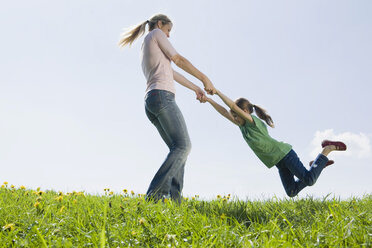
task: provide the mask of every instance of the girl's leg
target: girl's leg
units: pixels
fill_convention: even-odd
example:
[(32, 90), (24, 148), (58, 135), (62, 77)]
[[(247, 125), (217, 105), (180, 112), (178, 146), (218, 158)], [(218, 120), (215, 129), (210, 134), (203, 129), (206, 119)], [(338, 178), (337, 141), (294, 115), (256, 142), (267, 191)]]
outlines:
[(166, 142), (170, 150), (168, 155), (160, 168), (154, 177), (147, 192), (147, 198), (153, 198), (157, 200), (171, 193), (171, 198), (179, 202), (181, 199), (181, 193), (183, 185), (184, 167), (186, 160), (191, 148), (191, 144), (185, 122), (181, 112), (178, 107), (174, 99), (174, 94), (166, 91), (156, 91), (154, 93), (152, 90), (146, 100), (146, 111), (149, 118), (157, 128), (164, 141)]
[[(346, 150), (346, 145), (339, 141), (329, 141), (327, 140), (322, 142), (323, 150), (317, 157), (310, 167), (309, 171), (305, 168), (295, 152), (292, 150), (278, 163), (277, 167), (278, 167), (280, 176), (284, 187), (288, 195), (288, 196), (292, 197), (298, 194), (304, 187), (314, 185), (322, 171), (326, 166), (328, 161), (329, 161), (327, 157), (330, 152), (338, 150), (338, 151), (342, 151)], [(297, 180), (293, 177), (295, 176), (299, 179)]]
[(293, 174), (290, 171), (290, 170), (285, 167), (280, 168), (278, 167), (279, 174), (284, 188), (286, 192), (286, 193), (289, 197), (293, 197), (297, 195), (306, 185), (301, 181), (295, 179)]
[[(287, 195), (290, 197), (293, 197), (297, 195), (302, 189), (306, 187), (306, 184), (299, 180), (295, 178), (295, 175), (288, 169), (286, 165), (287, 164), (286, 162), (290, 156), (297, 156), (292, 149), (277, 165), (278, 170), (282, 183)], [(295, 154), (292, 154), (292, 150), (293, 152)]]
[[(309, 171), (305, 168), (295, 152), (296, 151), (291, 150), (278, 164), (279, 173), (281, 177), (283, 185), (286, 191), (288, 196), (292, 197), (297, 195), (301, 190), (307, 186), (310, 186), (314, 184), (328, 161), (328, 158), (320, 153), (312, 165)], [(298, 179), (294, 179), (295, 175)]]

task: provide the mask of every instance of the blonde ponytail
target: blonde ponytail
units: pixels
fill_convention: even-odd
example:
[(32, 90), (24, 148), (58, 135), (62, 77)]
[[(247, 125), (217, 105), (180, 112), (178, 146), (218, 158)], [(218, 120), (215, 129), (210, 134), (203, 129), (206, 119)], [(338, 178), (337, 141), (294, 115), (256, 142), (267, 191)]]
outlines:
[(162, 14), (157, 14), (153, 16), (150, 19), (135, 26), (122, 34), (121, 37), (120, 41), (118, 43), (119, 47), (123, 48), (127, 45), (131, 46), (134, 41), (145, 33), (146, 29), (146, 24), (149, 24), (149, 31), (152, 31), (156, 26), (159, 20), (164, 25), (168, 23), (171, 23), (171, 21), (166, 15)]
[(121, 38), (118, 44), (121, 48), (125, 47), (127, 45), (131, 46), (134, 41), (145, 33), (145, 28), (148, 21), (144, 21), (146, 22), (141, 23), (125, 32), (121, 35)]

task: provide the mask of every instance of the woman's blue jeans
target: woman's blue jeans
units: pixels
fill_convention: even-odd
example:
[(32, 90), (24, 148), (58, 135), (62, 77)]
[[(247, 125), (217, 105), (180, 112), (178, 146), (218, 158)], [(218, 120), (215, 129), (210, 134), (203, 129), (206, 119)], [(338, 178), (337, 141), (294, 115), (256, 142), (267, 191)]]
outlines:
[(156, 201), (169, 196), (174, 200), (181, 203), (181, 194), (183, 186), (184, 169), (188, 154), (190, 153), (191, 147), (191, 143), (185, 122), (182, 114), (175, 101), (175, 95), (171, 92), (163, 90), (152, 90), (145, 95), (145, 108), (146, 114), (149, 119), (156, 127), (162, 138), (169, 148), (169, 152), (165, 160), (153, 178), (146, 194), (146, 199), (152, 199)]
[[(319, 154), (311, 166), (309, 170), (305, 168), (294, 150), (291, 150), (276, 166), (278, 168), (282, 183), (288, 196), (293, 197), (297, 195), (301, 190), (307, 186), (314, 185), (320, 174), (325, 167), (328, 159), (325, 155)], [(294, 178), (295, 175), (297, 179)]]

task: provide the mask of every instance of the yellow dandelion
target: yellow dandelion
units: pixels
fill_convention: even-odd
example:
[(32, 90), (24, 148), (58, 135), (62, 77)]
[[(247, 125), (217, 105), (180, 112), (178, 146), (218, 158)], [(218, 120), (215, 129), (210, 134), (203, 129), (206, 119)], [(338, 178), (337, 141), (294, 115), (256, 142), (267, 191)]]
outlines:
[(167, 203), (169, 201), (168, 198), (164, 198), (163, 201), (165, 203)]
[(2, 227), (2, 228), (5, 232), (6, 230), (11, 231), (15, 229), (15, 224), (14, 223), (10, 223)]
[(13, 189), (16, 187), (12, 184), (11, 187)]
[(143, 218), (142, 217), (139, 221), (140, 226), (141, 225), (144, 225), (145, 223), (145, 219)]
[(1, 185), (1, 188), (5, 188), (5, 185)]
[(41, 201), (43, 199), (40, 195), (39, 197), (37, 197), (36, 201)]
[(23, 186), (20, 186), (20, 189), (25, 190), (26, 189), (25, 186), (21, 185)]
[(61, 196), (63, 196), (63, 192), (61, 191), (59, 191), (58, 195)]
[(131, 195), (135, 195), (135, 193), (132, 189), (131, 191)]
[(217, 198), (220, 199), (221, 197), (221, 195), (217, 195)]
[(127, 188), (126, 190), (125, 188), (123, 191), (124, 194), (127, 194), (128, 192)]
[(38, 191), (37, 194), (40, 195), (44, 194), (46, 192), (40, 191)]
[(64, 211), (65, 207), (66, 206), (62, 206), (60, 210), (58, 211), (61, 213)]
[(226, 215), (224, 213), (219, 217), (222, 219), (226, 219)]
[(193, 197), (192, 196), (192, 200), (195, 200), (197, 198)]
[(73, 204), (76, 204), (77, 202), (77, 200), (75, 198), (73, 201)]
[(132, 231), (131, 233), (134, 237), (137, 233), (135, 231)]
[(115, 192), (111, 191), (110, 190), (109, 195), (113, 195), (114, 193)]
[(63, 196), (59, 196), (55, 198), (57, 201), (61, 202), (63, 200)]
[(227, 200), (228, 199), (224, 198), (223, 197), (222, 202), (227, 202)]
[(37, 207), (35, 208), (39, 207), (40, 204), (41, 203), (37, 201), (34, 205), (34, 207)]
[(7, 185), (8, 185), (8, 182), (6, 181), (2, 184)]

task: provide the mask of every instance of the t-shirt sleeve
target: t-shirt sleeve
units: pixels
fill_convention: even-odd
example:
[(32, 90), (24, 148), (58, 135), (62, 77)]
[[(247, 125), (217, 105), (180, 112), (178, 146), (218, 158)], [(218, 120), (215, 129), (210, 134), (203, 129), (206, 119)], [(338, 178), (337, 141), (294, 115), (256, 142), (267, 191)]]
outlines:
[(160, 48), (169, 59), (171, 59), (171, 57), (177, 54), (177, 52), (169, 41), (165, 34), (161, 30), (157, 29), (154, 33), (154, 37), (158, 44)]

